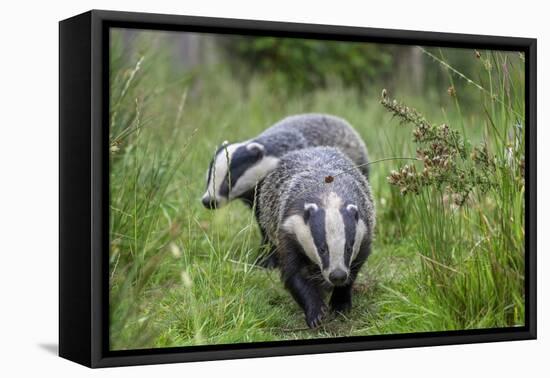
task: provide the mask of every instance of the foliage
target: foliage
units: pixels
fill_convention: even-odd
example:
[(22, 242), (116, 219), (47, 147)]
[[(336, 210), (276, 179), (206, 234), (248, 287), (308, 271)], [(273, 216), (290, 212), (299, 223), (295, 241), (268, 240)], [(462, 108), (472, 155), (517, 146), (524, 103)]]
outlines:
[(410, 123), (416, 126), (413, 131), (413, 141), (419, 146), (416, 151), (417, 159), (422, 162), (423, 167), (422, 171), (418, 172), (415, 165), (406, 165), (398, 171), (393, 170), (388, 178), (388, 182), (399, 187), (402, 194), (417, 193), (427, 186), (435, 186), (438, 191), (448, 194), (456, 205), (462, 206), (468, 198), (471, 192), (476, 188), (485, 192), (496, 185), (493, 179), (495, 162), (489, 153), (485, 142), (472, 149), (470, 145), (460, 134), (457, 130), (452, 129), (446, 124), (435, 126), (431, 124), (420, 114), (414, 109), (391, 100), (388, 96), (386, 90), (383, 90), (381, 104), (396, 116), (400, 118), (402, 123)]
[(226, 42), (225, 47), (235, 59), (234, 66), (238, 69), (243, 67), (247, 75), (251, 72), (267, 76), (274, 88), (284, 89), (294, 92), (301, 92), (319, 88), (325, 88), (335, 82), (348, 87), (353, 87), (363, 90), (379, 76), (389, 72), (392, 61), (391, 48), (382, 45), (333, 41), (324, 41), (301, 39), (266, 37), (233, 37)]
[[(494, 326), (521, 325), (524, 320), (524, 206), (519, 204), (524, 203), (524, 151), (520, 146), (524, 145), (522, 106), (515, 107), (513, 99), (523, 94), (523, 81), (518, 81), (514, 91), (509, 84), (503, 92), (495, 92), (479, 86), (481, 93), (488, 92), (490, 104), (498, 106), (492, 114), (487, 113), (487, 122), (495, 133), (491, 139), (494, 152), (490, 152), (488, 136), (474, 147), (461, 134), (447, 125), (433, 126), (418, 111), (390, 99), (386, 91), (382, 93), (381, 104), (403, 123), (414, 124), (413, 142), (421, 146), (416, 153), (424, 169), (419, 173), (414, 165), (407, 165), (390, 173), (387, 182), (400, 188), (400, 194), (412, 194), (409, 204), (412, 210), (412, 216), (419, 220), (414, 240), (421, 260), (421, 271), (413, 282), (423, 289), (422, 295), (432, 301), (439, 312), (432, 313), (439, 318), (444, 313), (445, 327), (452, 329), (469, 328), (474, 321), (485, 327), (494, 322)], [(499, 79), (510, 84), (512, 76), (503, 72)]]

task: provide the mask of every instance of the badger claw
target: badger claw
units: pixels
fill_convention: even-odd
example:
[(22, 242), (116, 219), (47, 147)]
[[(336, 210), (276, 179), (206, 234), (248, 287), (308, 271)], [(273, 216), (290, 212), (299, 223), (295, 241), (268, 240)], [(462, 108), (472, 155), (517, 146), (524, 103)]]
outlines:
[(324, 305), (319, 308), (314, 310), (312, 310), (306, 313), (306, 322), (309, 328), (313, 329), (318, 327), (321, 323), (325, 316), (327, 312), (327, 307)]

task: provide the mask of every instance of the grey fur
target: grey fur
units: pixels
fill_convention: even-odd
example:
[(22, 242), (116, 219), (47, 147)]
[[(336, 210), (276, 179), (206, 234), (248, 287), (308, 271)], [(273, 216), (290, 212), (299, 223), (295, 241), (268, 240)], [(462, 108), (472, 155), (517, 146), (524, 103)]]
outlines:
[[(315, 147), (291, 152), (283, 156), (278, 167), (267, 176), (261, 185), (258, 205), (260, 226), (264, 229), (269, 240), (277, 248), (279, 240), (280, 227), (286, 218), (292, 215), (303, 211), (304, 202), (313, 202), (333, 191), (346, 200), (355, 204), (358, 208), (360, 218), (365, 221), (367, 228), (367, 238), (372, 239), (375, 222), (375, 211), (370, 186), (364, 175), (355, 167), (353, 162), (337, 149), (329, 147)], [(335, 177), (331, 184), (324, 181), (327, 176)]]
[[(209, 173), (207, 175), (207, 190), (203, 196), (203, 201), (206, 207), (210, 207), (211, 199), (216, 197), (226, 203), (232, 199), (239, 198), (249, 203), (254, 202), (253, 194), (256, 183), (262, 180), (278, 163), (279, 158), (289, 152), (311, 147), (322, 146), (328, 146), (338, 148), (353, 161), (368, 178), (368, 154), (367, 149), (360, 136), (346, 120), (335, 116), (324, 114), (310, 113), (290, 116), (278, 122), (254, 138), (241, 143), (243, 146), (257, 143), (263, 146), (260, 159), (256, 161), (249, 159), (250, 166), (243, 163), (231, 167), (231, 172), (223, 177), (216, 177), (218, 184), (214, 185), (212, 181), (214, 176)], [(212, 161), (210, 169), (215, 168), (216, 158), (225, 151), (219, 148)], [(242, 181), (240, 187), (237, 182), (247, 173), (251, 173), (247, 180)], [(268, 163), (267, 169), (263, 170), (262, 162)], [(234, 181), (229, 185), (229, 177), (233, 177)], [(239, 188), (237, 193), (229, 188)], [(236, 175), (232, 173), (236, 170), (240, 172)], [(228, 148), (236, 144), (232, 143)], [(224, 189), (222, 194), (222, 185)]]
[(323, 146), (335, 147), (339, 149), (352, 160), (355, 165), (362, 165), (361, 171), (368, 176), (368, 154), (367, 149), (361, 137), (346, 120), (332, 115), (316, 113), (309, 113), (289, 116), (278, 122), (250, 141), (263, 144), (267, 150), (267, 155), (280, 156), (288, 152), (310, 147)]
[[(369, 184), (364, 175), (355, 167), (353, 162), (338, 149), (329, 147), (314, 147), (291, 152), (283, 156), (277, 167), (264, 179), (259, 188), (258, 211), (260, 226), (265, 232), (268, 240), (272, 243), (281, 273), (281, 277), (287, 289), (303, 310), (307, 325), (311, 328), (318, 327), (328, 311), (321, 292), (326, 289), (331, 290), (329, 304), (332, 311), (339, 313), (350, 311), (352, 304), (352, 286), (363, 264), (370, 253), (371, 244), (375, 223), (375, 211)], [(357, 254), (352, 261), (348, 261), (346, 280), (335, 285), (321, 261), (314, 262), (320, 254), (312, 255), (311, 246), (300, 245), (297, 229), (289, 229), (286, 220), (293, 216), (304, 216), (305, 206), (325, 206), (333, 202), (336, 197), (342, 209), (351, 204), (357, 207), (359, 219), (366, 229), (361, 239), (353, 242), (358, 247)]]

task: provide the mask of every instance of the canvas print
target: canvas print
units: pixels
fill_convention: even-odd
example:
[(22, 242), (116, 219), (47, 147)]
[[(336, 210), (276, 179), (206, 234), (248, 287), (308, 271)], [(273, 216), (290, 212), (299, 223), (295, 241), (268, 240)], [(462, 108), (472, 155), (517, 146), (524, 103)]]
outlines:
[(111, 351), (348, 337), (517, 327), (525, 325), (525, 57), (521, 52), (483, 50), (247, 35), (160, 31), (111, 27), (109, 39), (109, 196), (109, 347)]

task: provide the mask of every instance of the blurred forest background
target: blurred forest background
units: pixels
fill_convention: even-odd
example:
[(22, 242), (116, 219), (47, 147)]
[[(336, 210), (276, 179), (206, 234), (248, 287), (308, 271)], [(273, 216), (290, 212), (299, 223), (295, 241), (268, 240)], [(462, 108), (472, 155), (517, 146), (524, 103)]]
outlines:
[[(112, 29), (110, 55), (110, 138), (111, 160), (110, 285), (111, 349), (127, 349), (314, 338), (519, 326), (524, 325), (524, 121), (524, 56), (518, 52), (509, 52), (300, 39)], [(372, 253), (355, 286), (354, 307), (348, 316), (330, 316), (318, 330), (307, 330), (300, 310), (280, 283), (278, 272), (265, 270), (252, 265), (258, 255), (259, 233), (252, 213), (237, 201), (218, 211), (205, 210), (199, 201), (205, 187), (205, 172), (216, 148), (224, 139), (233, 142), (250, 139), (285, 116), (306, 112), (327, 112), (347, 119), (365, 140), (372, 161), (405, 156), (411, 161), (387, 160), (372, 165), (370, 181), (377, 206), (377, 229)]]
[[(222, 66), (231, 72), (246, 87), (251, 75), (259, 76), (268, 81), (270, 86), (280, 94), (299, 95), (304, 92), (336, 85), (356, 89), (363, 94), (370, 88), (384, 83), (390, 91), (397, 87), (401, 91), (423, 93), (450, 84), (448, 71), (425, 56), (417, 46), (362, 43), (292, 38), (258, 37), (196, 33), (177, 33), (151, 32), (148, 37), (157, 36), (150, 43), (157, 46), (162, 45), (167, 63), (173, 74), (192, 73), (207, 67)], [(430, 49), (436, 55), (453, 63), (453, 68), (469, 77), (475, 77), (479, 64), (472, 58), (473, 50), (466, 52), (460, 49), (436, 49)], [(124, 59), (135, 59), (136, 48), (156, 48), (144, 42), (140, 31), (126, 29), (120, 31)], [(464, 101), (477, 101), (477, 96), (472, 92), (474, 99), (464, 95)], [(200, 87), (201, 75), (195, 74), (196, 87)], [(462, 89), (468, 82), (460, 81), (456, 84)], [(441, 100), (446, 99), (438, 93), (431, 93)]]

